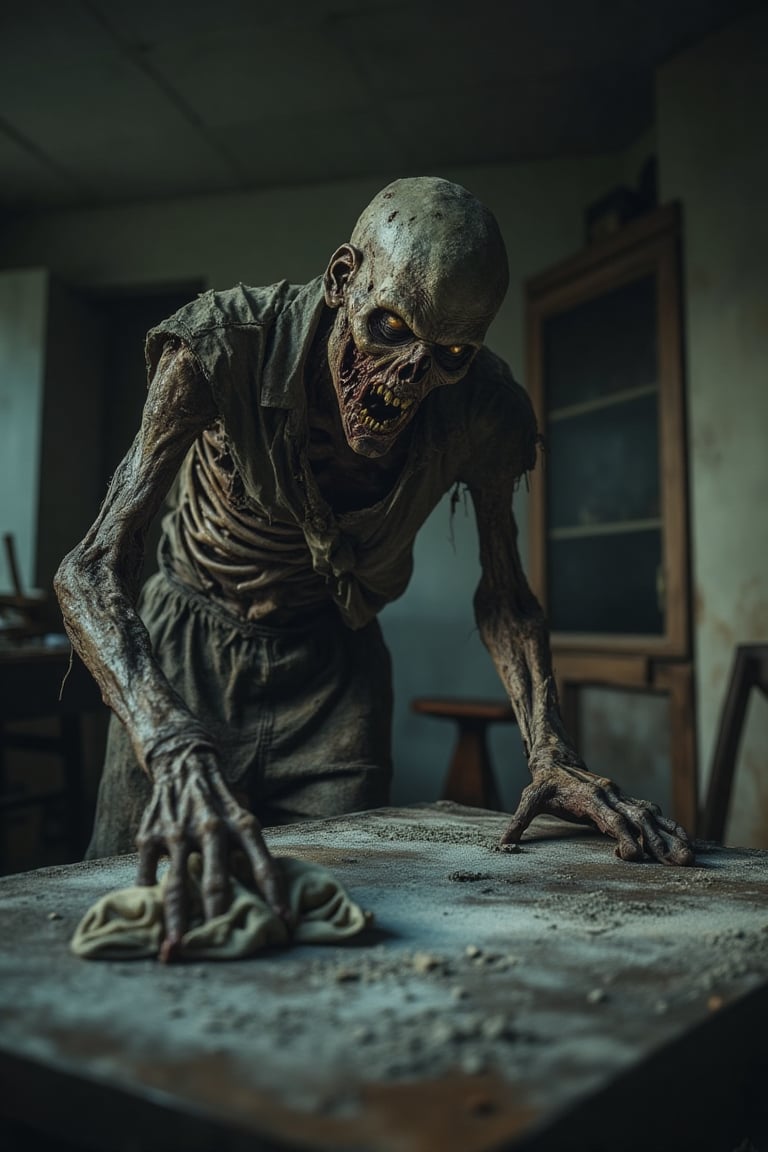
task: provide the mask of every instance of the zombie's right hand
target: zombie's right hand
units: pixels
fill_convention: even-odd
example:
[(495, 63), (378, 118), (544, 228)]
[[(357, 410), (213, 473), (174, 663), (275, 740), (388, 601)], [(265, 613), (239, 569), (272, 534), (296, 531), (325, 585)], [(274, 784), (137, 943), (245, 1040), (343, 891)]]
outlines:
[(254, 885), (274, 911), (289, 924), (290, 916), (283, 878), (276, 862), (267, 849), (258, 820), (234, 799), (222, 775), (215, 750), (209, 743), (188, 740), (182, 745), (164, 749), (152, 757), (153, 791), (142, 820), (137, 838), (139, 854), (138, 885), (154, 885), (157, 881), (157, 867), (160, 857), (167, 853), (170, 861), (164, 896), (166, 933), (159, 957), (165, 962), (178, 958), (182, 938), (188, 926), (188, 913), (186, 893), (187, 862), (190, 852), (196, 850), (202, 854), (202, 888), (206, 920), (221, 915), (229, 907), (231, 896), (229, 857), (234, 848), (244, 852), (253, 874)]

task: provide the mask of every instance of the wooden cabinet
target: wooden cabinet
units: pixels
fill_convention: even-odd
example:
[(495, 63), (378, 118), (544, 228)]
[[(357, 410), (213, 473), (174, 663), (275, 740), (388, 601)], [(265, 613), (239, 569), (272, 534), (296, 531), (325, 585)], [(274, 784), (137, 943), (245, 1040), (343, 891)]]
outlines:
[(689, 650), (686, 473), (679, 284), (679, 213), (673, 204), (638, 220), (608, 241), (600, 243), (527, 282), (528, 367), (527, 381), (545, 443), (544, 464), (532, 486), (530, 576), (549, 618), (554, 648), (637, 653), (685, 659)]
[[(680, 280), (680, 211), (674, 203), (635, 220), (610, 239), (598, 243), (526, 282), (527, 383), (544, 441), (543, 459), (531, 480), (529, 575), (549, 620), (555, 672), (567, 727), (579, 743), (580, 688), (597, 685), (613, 687), (628, 695), (639, 692), (665, 694), (669, 702), (670, 734), (669, 764), (673, 814), (693, 832), (698, 819), (693, 677), (690, 653), (688, 525)], [(605, 768), (621, 780), (621, 762)]]

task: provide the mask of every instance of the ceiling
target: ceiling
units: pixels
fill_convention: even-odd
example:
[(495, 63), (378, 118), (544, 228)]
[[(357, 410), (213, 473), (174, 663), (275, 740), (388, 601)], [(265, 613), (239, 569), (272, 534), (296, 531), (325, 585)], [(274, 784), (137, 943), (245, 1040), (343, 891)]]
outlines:
[(0, 0), (0, 208), (9, 211), (61, 206), (89, 206), (366, 176), (415, 174), (462, 166), (611, 151), (629, 144), (653, 122), (653, 72), (659, 63), (757, 5), (746, 0), (389, 0), (45, 0)]

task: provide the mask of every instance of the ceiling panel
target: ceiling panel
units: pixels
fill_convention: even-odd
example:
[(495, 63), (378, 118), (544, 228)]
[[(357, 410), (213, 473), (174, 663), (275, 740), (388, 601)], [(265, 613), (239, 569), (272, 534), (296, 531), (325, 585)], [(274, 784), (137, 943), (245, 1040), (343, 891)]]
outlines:
[(65, 173), (54, 168), (46, 158), (41, 158), (16, 142), (13, 136), (0, 130), (0, 187), (4, 203), (24, 203), (32, 200), (41, 204), (58, 204), (75, 203), (82, 199), (87, 190)]
[(4, 117), (12, 122), (19, 132), (38, 144), (42, 143), (59, 152), (58, 159), (88, 140), (95, 149), (113, 142), (118, 144), (158, 133), (174, 131), (182, 122), (179, 112), (148, 78), (117, 52), (109, 50), (98, 56), (82, 58), (65, 79), (54, 69), (41, 68), (38, 80), (30, 86), (27, 72), (19, 62), (0, 73), (0, 105)]
[[(137, 45), (152, 46), (166, 44), (171, 40), (198, 39), (228, 30), (232, 32), (281, 27), (292, 33), (304, 26), (314, 26), (328, 19), (329, 12), (341, 14), (371, 10), (390, 13), (397, 12), (406, 18), (409, 11), (422, 6), (425, 0), (350, 0), (282, 0), (219, 0), (214, 3), (197, 0), (87, 0), (87, 7), (114, 30), (115, 34)], [(445, 7), (450, 8), (457, 0), (445, 0)]]
[(442, 98), (440, 112), (437, 116), (432, 102), (423, 98), (397, 99), (390, 106), (392, 121), (403, 126), (407, 160), (411, 168), (421, 157), (443, 164), (452, 164), (458, 147), (457, 125), (461, 125), (461, 152), (468, 163), (494, 163), (593, 153), (620, 147), (628, 140), (635, 139), (653, 119), (653, 87), (646, 73), (620, 74), (606, 70), (599, 73), (582, 73), (572, 78), (524, 76), (503, 87), (476, 88), (468, 92), (456, 91)]
[(287, 120), (303, 115), (333, 117), (367, 105), (367, 90), (360, 76), (349, 63), (340, 44), (327, 36), (323, 27), (301, 26), (286, 36), (282, 29), (273, 27), (241, 29), (225, 26), (208, 36), (178, 38), (158, 45), (146, 53), (147, 62), (166, 77), (168, 82), (205, 125), (237, 124), (250, 117), (257, 123), (265, 119)]
[(42, 77), (35, 69), (40, 62), (53, 62), (57, 74), (63, 76), (67, 69), (67, 60), (72, 66), (89, 56), (99, 55), (106, 46), (103, 30), (93, 19), (86, 5), (77, 0), (26, 0), (16, 3), (4, 2), (0, 7), (0, 48), (3, 64), (0, 74), (17, 61), (31, 68), (28, 78), (31, 87)]
[(232, 190), (233, 179), (225, 164), (217, 161), (215, 149), (188, 130), (180, 133), (154, 131), (131, 138), (126, 129), (124, 134), (96, 146), (89, 138), (71, 142), (66, 149), (67, 160), (90, 191), (93, 205), (150, 198), (183, 195), (193, 187), (199, 194)]
[(215, 131), (215, 136), (229, 151), (237, 151), (251, 186), (264, 186), (273, 183), (307, 183), (309, 179), (316, 181), (355, 177), (360, 174), (360, 155), (364, 153), (367, 175), (400, 170), (407, 161), (407, 154), (400, 141), (388, 134), (377, 132), (374, 139), (369, 115), (359, 113), (346, 115), (344, 119), (329, 123), (321, 112), (296, 118), (283, 118), (277, 121), (266, 118), (255, 125), (251, 123), (225, 126)]
[(22, 4), (0, 3), (0, 207), (24, 211), (51, 204), (94, 204), (365, 176), (613, 150), (630, 144), (653, 119), (654, 70), (662, 60), (758, 5), (757, 0), (436, 0), (120, 0), (27, 0)]

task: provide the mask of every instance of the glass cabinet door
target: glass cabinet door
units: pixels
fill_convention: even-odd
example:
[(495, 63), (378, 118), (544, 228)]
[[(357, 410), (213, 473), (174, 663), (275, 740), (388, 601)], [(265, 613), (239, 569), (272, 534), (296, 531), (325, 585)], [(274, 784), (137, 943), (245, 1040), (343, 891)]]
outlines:
[(620, 650), (685, 657), (688, 645), (685, 462), (678, 287), (678, 213), (673, 206), (636, 222), (609, 242), (598, 245), (527, 283), (528, 384), (544, 440), (543, 459), (531, 479), (531, 580), (548, 616), (554, 646)]

